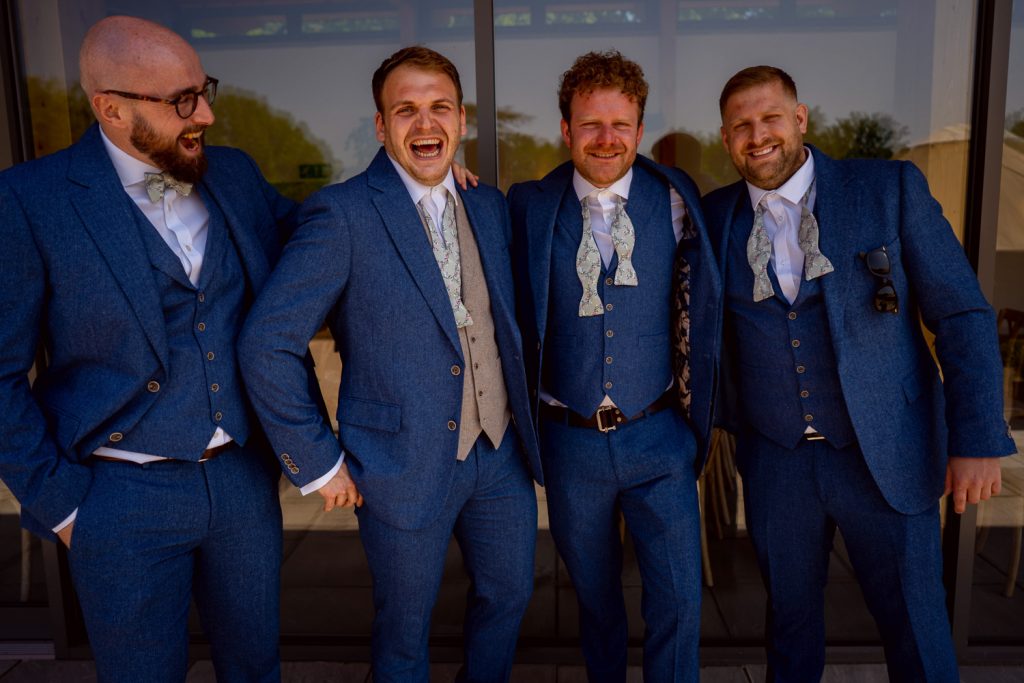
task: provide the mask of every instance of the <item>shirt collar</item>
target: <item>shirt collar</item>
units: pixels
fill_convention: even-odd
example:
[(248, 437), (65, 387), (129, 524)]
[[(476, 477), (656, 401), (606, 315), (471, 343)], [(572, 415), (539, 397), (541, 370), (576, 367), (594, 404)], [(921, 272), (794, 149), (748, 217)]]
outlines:
[(579, 200), (580, 200), (598, 190), (606, 189), (628, 201), (629, 189), (633, 174), (632, 166), (630, 167), (624, 176), (619, 179), (606, 188), (598, 188), (583, 177), (578, 170), (574, 170), (573, 177), (573, 186)]
[(807, 157), (805, 161), (797, 171), (780, 187), (772, 190), (766, 190), (755, 186), (748, 182), (746, 183), (752, 207), (756, 208), (766, 194), (774, 193), (791, 204), (798, 206), (815, 178), (813, 155), (808, 147), (804, 147)]
[(145, 181), (145, 173), (161, 173), (160, 169), (135, 158), (119, 148), (107, 137), (101, 127), (100, 132), (103, 143), (123, 187), (128, 187)]
[[(388, 153), (388, 159), (390, 160), (402, 181), (413, 202), (416, 204), (427, 194), (431, 191), (432, 187), (419, 182), (415, 179), (396, 161)], [(458, 207), (458, 196), (451, 167), (440, 185), (447, 189)]]

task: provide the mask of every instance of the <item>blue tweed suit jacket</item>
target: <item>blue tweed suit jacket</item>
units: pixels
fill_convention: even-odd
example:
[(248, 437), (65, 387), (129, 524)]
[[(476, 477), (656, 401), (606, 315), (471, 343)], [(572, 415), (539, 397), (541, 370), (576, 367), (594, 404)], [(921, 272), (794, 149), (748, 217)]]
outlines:
[[(990, 458), (1016, 452), (1002, 413), (1001, 365), (994, 317), (961, 246), (921, 173), (912, 163), (875, 160), (833, 160), (811, 146), (816, 174), (815, 215), (820, 226), (820, 247), (836, 270), (820, 279), (843, 395), (862, 453), (876, 482), (889, 504), (898, 511), (914, 514), (934, 504), (943, 491), (947, 455)], [(730, 235), (736, 232), (746, 241), (754, 219), (745, 183), (741, 181), (708, 194), (703, 204), (722, 272), (750, 266), (727, 259)], [(892, 278), (900, 303), (897, 315), (877, 312), (872, 304), (879, 282), (867, 269), (861, 254), (885, 245), (892, 263)], [(734, 429), (749, 428), (736, 397), (744, 382), (735, 370), (736, 347), (746, 342), (730, 333), (727, 324), (723, 357), (726, 370), (722, 422)], [(921, 321), (935, 336), (935, 354), (942, 369), (943, 382), (921, 328)]]
[[(539, 181), (531, 181), (513, 186), (509, 194), (515, 237), (515, 263), (518, 289), (519, 321), (524, 336), (527, 376), (530, 385), (533, 411), (536, 417), (549, 307), (552, 242), (560, 205), (566, 192), (572, 192), (573, 164), (567, 161)], [(687, 258), (690, 264), (690, 384), (691, 396), (690, 423), (698, 442), (696, 469), (702, 467), (709, 445), (718, 371), (721, 324), (722, 286), (701, 208), (698, 190), (692, 180), (679, 169), (664, 167), (639, 154), (634, 163), (675, 189), (683, 199), (697, 233), (696, 243), (688, 247)]]
[[(450, 488), (455, 471), (458, 431), (448, 425), (460, 419), (465, 364), (447, 292), (418, 212), (383, 147), (366, 171), (341, 184), (329, 186), (306, 200), (300, 212), (300, 225), (265, 290), (255, 304), (240, 339), (240, 360), (252, 400), (278, 456), (295, 464), (284, 473), (299, 487), (326, 474), (339, 458), (339, 444), (346, 452), (346, 464), (367, 502), (384, 521), (402, 529), (422, 529), (438, 517)], [(535, 479), (542, 480), (536, 441), (529, 417), (521, 338), (514, 319), (515, 306), (509, 252), (511, 238), (506, 201), (496, 188), (481, 186), (459, 194), (474, 231), (489, 292), (497, 342), (515, 428)], [(318, 415), (300, 362), (310, 340), (326, 319), (343, 360), (338, 409), (339, 435)]]
[[(0, 476), (22, 505), (26, 527), (46, 535), (82, 502), (92, 482), (88, 456), (114, 431), (127, 429), (141, 418), (158, 396), (147, 389), (149, 381), (165, 382), (169, 369), (164, 314), (146, 250), (135, 227), (136, 217), (102, 142), (96, 124), (73, 146), (45, 158), (19, 165), (0, 174), (0, 286)], [(279, 254), (296, 207), (267, 184), (251, 158), (233, 148), (209, 147), (209, 167), (201, 188), (221, 208), (252, 292), (259, 292)], [(30, 390), (28, 378), (40, 340), (45, 344), (47, 368)]]

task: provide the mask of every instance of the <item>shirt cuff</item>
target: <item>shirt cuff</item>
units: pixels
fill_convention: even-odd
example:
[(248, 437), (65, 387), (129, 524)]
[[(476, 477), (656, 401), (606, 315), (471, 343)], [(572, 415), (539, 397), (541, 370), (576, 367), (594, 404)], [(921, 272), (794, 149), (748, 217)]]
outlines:
[(346, 452), (342, 451), (336, 464), (325, 474), (319, 478), (307, 484), (299, 489), (301, 495), (305, 496), (322, 488), (327, 482), (331, 480), (340, 469), (344, 461)]
[(77, 507), (72, 513), (59, 524), (51, 530), (55, 533), (58, 533), (75, 521), (78, 511)]

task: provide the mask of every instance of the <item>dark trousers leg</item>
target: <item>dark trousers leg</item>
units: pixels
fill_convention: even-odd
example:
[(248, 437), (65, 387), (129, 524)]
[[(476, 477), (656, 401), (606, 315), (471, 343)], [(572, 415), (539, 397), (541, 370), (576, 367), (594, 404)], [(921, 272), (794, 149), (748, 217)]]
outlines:
[(277, 463), (261, 453), (248, 452), (215, 459), (204, 466), (211, 504), (210, 529), (197, 552), (194, 592), (203, 628), (211, 643), (211, 655), (218, 683), (270, 683), (280, 680), (279, 652), (280, 572), (282, 549), (282, 523), (277, 484), (281, 474)]
[(668, 410), (607, 434), (548, 422), (541, 427), (551, 531), (571, 578), (579, 600), (581, 641), (590, 681), (625, 681), (627, 628), (621, 580), (622, 558), (617, 512), (621, 509), (636, 547), (643, 584), (643, 611), (647, 628), (644, 650), (645, 678), (657, 681), (697, 681), (700, 604), (700, 544), (693, 464), (696, 443), (681, 417)]
[(501, 683), (509, 677), (519, 626), (532, 589), (537, 499), (518, 450), (517, 439), (510, 428), (500, 449), (496, 450), (481, 436), (465, 461), (457, 463), (454, 480), (439, 517), (429, 527), (413, 530), (399, 529), (374, 516), (369, 505), (359, 511), (360, 533), (374, 582), (375, 617), (371, 639), (374, 682), (427, 682), (429, 678), (428, 640), (431, 614), (439, 589), (449, 542), (455, 531), (471, 580), (465, 629), (466, 661), (460, 676), (465, 680)]
[[(222, 680), (278, 680), (276, 646), (278, 637), (277, 592), (280, 555), (280, 517), (276, 490), (267, 469), (252, 460), (243, 448), (204, 464), (170, 461), (142, 465), (96, 461), (92, 486), (77, 515), (69, 557), (72, 576), (80, 598), (100, 682), (168, 681), (177, 683), (184, 680), (188, 655), (187, 620), (193, 586), (197, 586), (197, 599), (202, 609), (208, 589), (238, 595), (239, 599), (217, 602), (217, 624), (209, 633), (214, 646), (215, 667), (222, 661), (251, 659), (243, 674), (226, 673)], [(222, 526), (224, 507), (236, 510), (244, 504), (260, 517), (232, 548), (230, 559), (209, 566), (203, 548), (233, 543), (239, 524)], [(230, 501), (224, 498), (225, 485), (211, 485), (208, 476), (216, 470), (230, 470), (237, 479), (230, 484)], [(266, 617), (261, 623), (245, 623), (232, 612), (236, 609), (253, 610)], [(250, 579), (262, 588), (241, 596), (234, 586)], [(262, 648), (258, 658), (248, 650)]]

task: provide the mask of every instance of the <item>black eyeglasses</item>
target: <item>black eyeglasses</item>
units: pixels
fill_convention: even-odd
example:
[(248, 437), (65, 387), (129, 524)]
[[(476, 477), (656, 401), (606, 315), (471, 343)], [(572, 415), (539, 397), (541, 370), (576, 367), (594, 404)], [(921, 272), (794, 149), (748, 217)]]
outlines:
[(199, 96), (203, 96), (209, 105), (213, 105), (215, 100), (219, 81), (215, 78), (207, 77), (202, 87), (197, 90), (187, 91), (172, 99), (167, 99), (127, 92), (116, 90), (108, 90), (100, 91), (104, 94), (111, 94), (130, 99), (173, 105), (178, 116), (183, 119), (188, 119), (196, 111)]
[(870, 273), (881, 281), (880, 285), (874, 296), (874, 306), (877, 311), (885, 313), (898, 313), (898, 298), (893, 282), (890, 278), (891, 272), (891, 265), (887, 249), (882, 246), (861, 255)]

